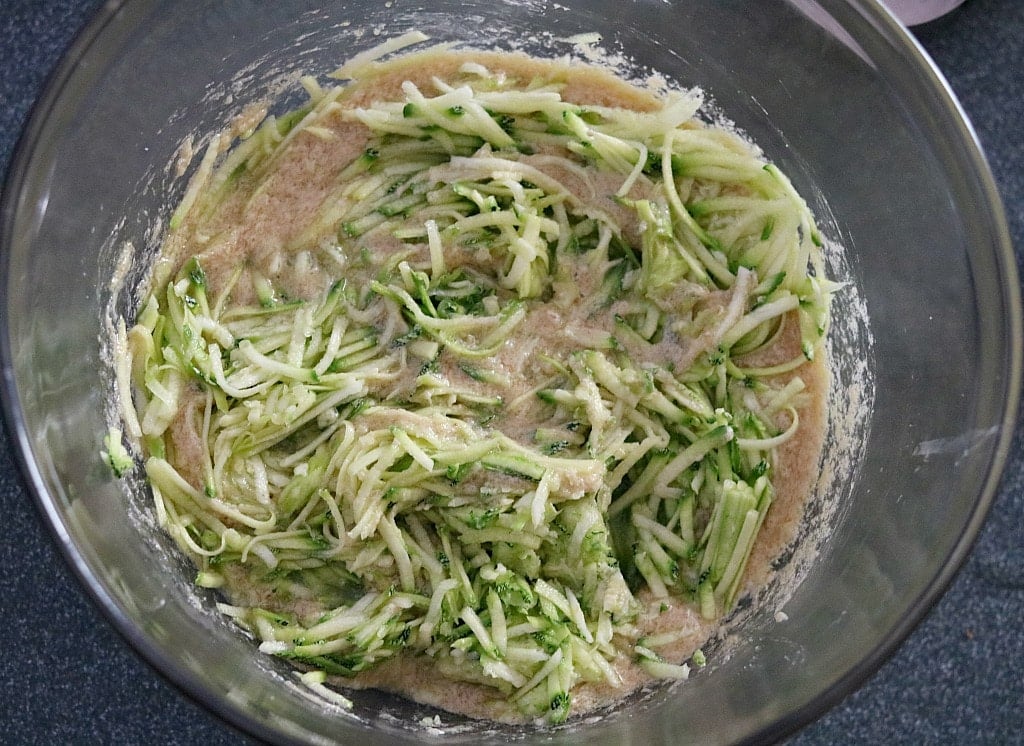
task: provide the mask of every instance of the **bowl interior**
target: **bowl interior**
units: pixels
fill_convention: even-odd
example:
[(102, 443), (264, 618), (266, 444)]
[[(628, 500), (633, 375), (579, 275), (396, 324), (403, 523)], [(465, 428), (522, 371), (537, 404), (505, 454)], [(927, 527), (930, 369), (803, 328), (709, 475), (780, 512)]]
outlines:
[[(117, 626), (146, 658), (219, 714), (259, 735), (279, 739), (389, 743), (433, 738), (417, 721), (435, 712), (374, 691), (357, 694), (352, 716), (310, 698), (286, 665), (265, 657), (212, 609), (213, 595), (190, 588), (192, 569), (153, 522), (142, 478), (114, 481), (97, 456), (113, 410), (109, 331), (119, 314), (131, 319), (146, 266), (186, 180), (170, 167), (183, 140), (212, 134), (247, 103), (273, 95), (284, 110), (300, 100), (299, 73), (323, 74), (384, 38), (417, 28), (435, 40), (537, 52), (573, 54), (572, 35), (594, 31), (630, 71), (657, 70), (683, 87), (698, 86), (791, 177), (817, 214), (824, 232), (843, 251), (829, 250), (830, 271), (850, 286), (837, 299), (831, 346), (835, 363), (828, 450), (811, 510), (822, 529), (807, 528), (808, 557), (794, 557), (790, 570), (804, 579), (790, 595), (749, 611), (707, 668), (682, 685), (657, 688), (590, 719), (554, 731), (520, 727), (511, 733), (561, 743), (675, 742), (683, 732), (713, 743), (778, 736), (808, 721), (870, 674), (935, 600), (963, 559), (988, 507), (1007, 447), (1020, 379), (1020, 300), (1009, 241), (992, 181), (970, 131), (947, 90), (904, 32), (873, 3), (800, 0), (754, 4), (732, 0), (665, 2), (481, 0), (432, 2), (264, 3), (224, 0), (181, 12), (177, 2), (146, 0), (105, 8), (75, 46), (35, 112), (10, 174), (3, 205), (3, 392), (7, 415), (28, 479), (71, 564)], [(446, 741), (504, 740), (511, 731), (444, 716)]]

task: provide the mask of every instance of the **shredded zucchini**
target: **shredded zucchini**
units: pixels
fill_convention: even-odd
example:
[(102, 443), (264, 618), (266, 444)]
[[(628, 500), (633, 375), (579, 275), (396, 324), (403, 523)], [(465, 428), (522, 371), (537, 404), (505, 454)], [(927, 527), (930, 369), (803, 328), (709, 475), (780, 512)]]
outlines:
[(115, 477), (120, 478), (134, 467), (134, 461), (122, 442), (122, 432), (116, 428), (110, 428), (103, 441), (104, 449), (101, 453), (101, 457), (107, 464)]
[[(258, 588), (265, 604), (233, 601), (221, 608), (260, 640), (264, 650), (333, 676), (353, 676), (396, 655), (430, 655), (443, 675), (496, 688), (524, 715), (559, 722), (570, 716), (573, 690), (584, 681), (622, 685), (616, 666), (627, 656), (655, 677), (687, 678), (689, 665), (664, 660), (637, 637), (638, 594), (688, 599), (711, 619), (730, 611), (741, 593), (744, 568), (772, 500), (775, 449), (797, 434), (801, 382), (791, 371), (814, 356), (827, 329), (829, 295), (814, 218), (787, 179), (736, 136), (698, 123), (694, 96), (671, 96), (652, 113), (563, 100), (560, 79), (520, 81), (469, 62), (451, 77), (422, 87), (407, 81), (397, 99), (346, 108), (346, 90), (304, 81), (312, 100), (297, 116), (272, 118), (213, 169), (211, 143), (199, 182), (174, 215), (173, 231), (207, 219), (234, 193), (258, 194), (291, 142), (328, 137), (339, 122), (363, 124), (368, 146), (342, 172), (288, 261), (308, 252), (335, 260), (339, 281), (319, 297), (289, 298), (265, 269), (249, 263), (232, 278), (253, 288), (253, 303), (235, 304), (231, 287), (210, 288), (201, 251), (184, 261), (170, 283), (154, 288), (127, 337), (146, 467), (162, 524), (199, 565), (199, 585)], [(799, 341), (786, 361), (756, 362), (795, 323)], [(363, 59), (337, 73), (372, 85), (375, 65)], [(110, 460), (116, 471), (127, 464), (110, 438)], [(322, 689), (324, 675), (307, 673), (303, 681)], [(557, 333), (537, 328), (552, 312)]]

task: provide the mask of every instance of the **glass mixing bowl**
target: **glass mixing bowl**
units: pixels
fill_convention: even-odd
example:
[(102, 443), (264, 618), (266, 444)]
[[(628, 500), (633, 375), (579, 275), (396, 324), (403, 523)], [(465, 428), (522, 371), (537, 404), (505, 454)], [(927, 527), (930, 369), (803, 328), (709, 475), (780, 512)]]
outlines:
[[(76, 42), (34, 112), (13, 163), (2, 204), (2, 391), (7, 421), (29, 485), (70, 564), (117, 628), (154, 667), (227, 720), (267, 740), (368, 743), (508, 741), (599, 744), (763, 741), (789, 733), (841, 699), (878, 667), (935, 601), (962, 562), (986, 514), (1006, 455), (1020, 387), (1021, 334), (1018, 281), (998, 195), (971, 130), (945, 84), (904, 30), (877, 3), (799, 0), (753, 3), (737, 0), (485, 0), (294, 2), (137, 0), (107, 3)], [(725, 643), (710, 652), (709, 666), (681, 685), (656, 687), (594, 717), (556, 728), (489, 726), (444, 716), (444, 735), (433, 735), (418, 722), (435, 711), (378, 692), (356, 692), (354, 713), (345, 716), (300, 688), (286, 664), (266, 656), (212, 609), (213, 596), (191, 587), (192, 569), (149, 518), (149, 498), (139, 477), (115, 481), (98, 456), (111, 414), (112, 372), (104, 341), (114, 314), (131, 316), (148, 257), (186, 181), (169, 166), (188, 135), (200, 142), (250, 102), (274, 94), (283, 110), (299, 100), (298, 73), (322, 74), (382, 39), (416, 27), (436, 39), (567, 54), (573, 34), (596, 32), (635, 69), (654, 68), (684, 86), (702, 86), (716, 106), (754, 139), (807, 196), (827, 235), (846, 249), (828, 253), (831, 272), (849, 284), (836, 303), (832, 416), (827, 453), (804, 532), (813, 562), (794, 556), (785, 570), (800, 581), (789, 593), (747, 610)], [(120, 263), (127, 242), (135, 248), (135, 262)]]

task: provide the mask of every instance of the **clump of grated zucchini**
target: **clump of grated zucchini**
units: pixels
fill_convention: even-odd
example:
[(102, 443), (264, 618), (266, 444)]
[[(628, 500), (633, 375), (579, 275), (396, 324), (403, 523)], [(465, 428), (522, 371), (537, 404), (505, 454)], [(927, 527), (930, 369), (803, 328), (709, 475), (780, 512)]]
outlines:
[[(571, 714), (573, 689), (584, 681), (623, 685), (616, 666), (627, 656), (657, 677), (686, 678), (689, 666), (661, 658), (655, 638), (637, 639), (638, 593), (691, 599), (708, 619), (729, 612), (741, 591), (745, 565), (773, 497), (773, 450), (796, 433), (800, 378), (780, 386), (774, 377), (810, 360), (826, 331), (830, 284), (824, 277), (818, 233), (809, 211), (785, 177), (735, 136), (696, 124), (697, 97), (677, 94), (651, 113), (567, 103), (556, 80), (520, 83), (468, 62), (455, 77), (423, 90), (407, 82), (400, 98), (344, 112), (372, 132), (370, 146), (342, 174), (340, 191), (326, 198), (309, 232), (337, 236), (331, 251), (360, 271), (316, 299), (282, 300), (268, 279), (253, 276), (260, 303), (252, 307), (227, 304), (228, 288), (212, 299), (201, 260), (190, 258), (166, 285), (155, 288), (128, 334), (137, 417), (160, 521), (199, 566), (198, 583), (213, 588), (244, 581), (267, 591), (274, 605), (220, 605), (259, 639), (263, 650), (332, 675), (351, 677), (396, 655), (430, 656), (442, 675), (499, 689), (524, 715), (561, 723)], [(614, 333), (564, 355), (538, 354), (534, 438), (522, 443), (501, 430), (509, 409), (499, 355), (529, 332), (530, 310), (578, 294), (573, 277), (600, 272), (600, 292), (574, 301), (614, 317)], [(171, 227), (213, 211), (243, 173), (255, 189), (303, 128), (320, 137), (344, 92), (308, 83), (311, 104), (292, 115), (269, 120), (214, 168), (204, 161), (203, 189), (189, 192)], [(612, 172), (621, 177), (616, 202), (635, 214), (642, 241), (631, 246), (621, 225), (524, 157), (538, 152), (558, 161), (565, 173)], [(640, 356), (670, 334), (690, 339), (711, 335), (713, 343), (684, 370)], [(769, 346), (790, 323), (798, 323), (803, 346), (797, 359), (760, 368), (743, 365), (743, 357)], [(171, 430), (184, 416), (206, 447), (200, 463), (177, 462)], [(362, 238), (387, 231), (409, 248), (399, 255), (371, 256)], [(727, 307), (692, 302), (714, 292), (728, 300)], [(130, 463), (112, 446), (110, 460), (117, 470)], [(444, 374), (444, 361), (454, 361), (465, 378)]]

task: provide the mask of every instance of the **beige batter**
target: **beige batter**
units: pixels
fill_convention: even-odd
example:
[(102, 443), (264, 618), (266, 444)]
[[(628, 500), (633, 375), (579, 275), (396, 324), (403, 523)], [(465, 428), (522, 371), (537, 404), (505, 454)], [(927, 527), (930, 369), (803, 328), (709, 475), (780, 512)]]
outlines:
[[(339, 173), (366, 149), (370, 131), (345, 116), (346, 109), (401, 96), (401, 84), (409, 79), (426, 91), (433, 77), (447, 78), (469, 59), (482, 64), (494, 72), (525, 81), (537, 76), (564, 81), (563, 98), (571, 102), (652, 110), (658, 103), (649, 95), (597, 69), (580, 66), (569, 67), (513, 55), (444, 52), (418, 56), (413, 64), (403, 61), (381, 66), (373, 77), (344, 93), (336, 110), (318, 124), (317, 132), (300, 132), (280, 155), (276, 153), (263, 182), (243, 174), (229, 197), (211, 209), (194, 209), (177, 231), (172, 233), (158, 262), (156, 277), (172, 275), (189, 256), (198, 255), (206, 272), (210, 298), (218, 298), (231, 281), (230, 303), (252, 304), (256, 296), (247, 271), (234, 280), (238, 266), (254, 268), (290, 298), (317, 299), (344, 271), (317, 248), (333, 239), (336, 228), (315, 236), (309, 233), (328, 196), (339, 190)], [(773, 475), (776, 495), (746, 570), (745, 587), (751, 590), (770, 581), (770, 564), (795, 538), (805, 498), (816, 478), (825, 420), (825, 393), (829, 385), (823, 355), (787, 376), (799, 375), (807, 385), (799, 410), (801, 431), (778, 450)], [(595, 331), (611, 333), (607, 318), (596, 321), (579, 312), (581, 305), (562, 307), (553, 305), (535, 307), (517, 331), (517, 337), (488, 364), (508, 379), (504, 388), (471, 380), (450, 360), (442, 372), (462, 384), (513, 402), (528, 393), (537, 374), (530, 352), (534, 349), (567, 353), (573, 349), (574, 339)], [(474, 717), (513, 721), (520, 717), (494, 688), (449, 680), (435, 659), (402, 655), (340, 684), (398, 691), (416, 700)], [(686, 660), (722, 622), (702, 619), (690, 601), (677, 598), (668, 603), (647, 598), (639, 624), (642, 635), (680, 632), (678, 641), (659, 650), (676, 663)], [(169, 437), (183, 477), (200, 487), (199, 454), (203, 448), (197, 399), (185, 400)], [(621, 690), (589, 683), (573, 691), (573, 715), (620, 697), (650, 679), (625, 653), (614, 664), (624, 683)], [(595, 190), (573, 181), (570, 174), (551, 172), (569, 186), (576, 198), (617, 214), (628, 238), (637, 234), (628, 212), (612, 199), (613, 182)], [(699, 340), (676, 340), (656, 346), (652, 360), (637, 359), (636, 363), (674, 361), (683, 368), (704, 350)], [(511, 413), (502, 426), (504, 433), (527, 442), (534, 414), (528, 406)], [(799, 351), (799, 336), (791, 332), (781, 338), (760, 365), (788, 359)], [(385, 255), (409, 248), (383, 231), (366, 237), (374, 254)], [(238, 584), (226, 593), (236, 603), (274, 603), (236, 577)], [(583, 296), (600, 282), (600, 277), (575, 277)], [(547, 166), (541, 152), (528, 161), (543, 171)], [(644, 185), (639, 181), (630, 196), (642, 196)], [(727, 304), (729, 295), (724, 291), (718, 303)]]

